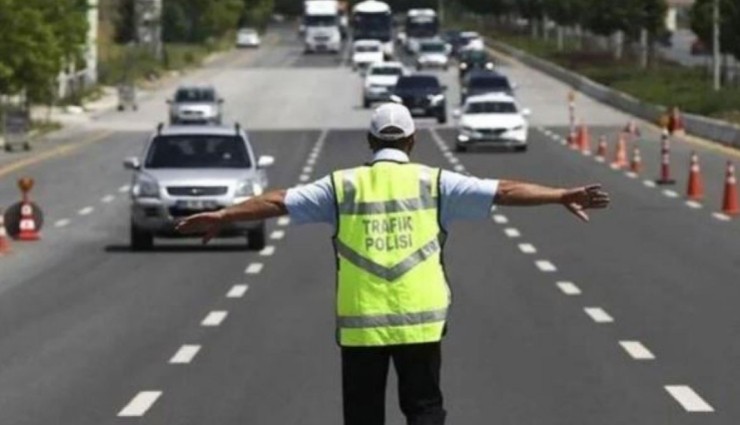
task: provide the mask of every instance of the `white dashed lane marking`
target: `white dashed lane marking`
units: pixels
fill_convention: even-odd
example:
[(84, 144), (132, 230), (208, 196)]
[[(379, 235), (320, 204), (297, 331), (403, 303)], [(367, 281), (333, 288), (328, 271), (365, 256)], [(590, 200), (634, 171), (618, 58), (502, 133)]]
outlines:
[(227, 298), (241, 298), (245, 295), (248, 290), (248, 285), (244, 284), (238, 284), (240, 285), (235, 285), (231, 288), (227, 294)]
[(68, 219), (60, 219), (54, 223), (54, 227), (55, 227), (59, 228), (64, 227), (70, 224), (70, 220)]
[(527, 243), (523, 243), (518, 245), (519, 248), (522, 253), (527, 254), (533, 254), (537, 253), (537, 251), (535, 247), (531, 244)]
[(299, 178), (300, 181), (302, 182), (306, 182), (310, 180), (310, 175), (304, 174), (302, 174)]
[(625, 176), (631, 179), (636, 179), (638, 178), (638, 174), (634, 172), (627, 172), (626, 171)]
[(571, 282), (567, 282), (563, 281), (564, 282), (557, 282), (557, 286), (565, 295), (572, 296), (576, 296), (582, 293), (579, 287), (575, 285), (575, 284)]
[(459, 173), (461, 173), (465, 171), (465, 167), (459, 164), (454, 166), (454, 170)]
[(275, 246), (267, 246), (259, 252), (259, 255), (264, 257), (271, 256), (275, 253)]
[(304, 167), (303, 170), (302, 170), (304, 174), (311, 174), (313, 172), (313, 168), (311, 166), (308, 166)]
[(118, 417), (140, 417), (144, 415), (160, 397), (163, 393), (160, 391), (142, 391), (135, 396), (118, 414)]
[(671, 198), (677, 198), (679, 197), (678, 193), (672, 190), (666, 189), (661, 192), (665, 195), (664, 196)]
[(101, 198), (101, 202), (105, 203), (109, 203), (115, 200), (115, 196), (113, 195), (107, 195)]
[(539, 260), (535, 262), (535, 264), (540, 271), (548, 273), (557, 271), (557, 269), (554, 264), (549, 261), (545, 260)]
[(276, 230), (271, 233), (270, 238), (274, 240), (279, 240), (284, 238), (285, 234), (285, 232), (281, 230)]
[(78, 213), (79, 215), (84, 216), (91, 214), (94, 210), (94, 208), (90, 206), (88, 206), (79, 210)]
[(129, 191), (130, 189), (130, 185), (123, 185), (117, 190), (121, 193), (124, 193)]
[(732, 218), (727, 215), (722, 213), (713, 213), (712, 216), (716, 219), (722, 221), (730, 221), (731, 219)]
[(650, 180), (644, 180), (643, 183), (646, 187), (653, 188), (655, 188), (656, 187), (656, 183), (654, 181)]
[(460, 161), (459, 160), (457, 157), (452, 156), (448, 158), (448, 159), (451, 164), (455, 165), (459, 164)]
[(590, 316), (593, 321), (597, 323), (610, 323), (614, 322), (613, 317), (608, 314), (605, 310), (599, 307), (585, 307), (584, 310), (586, 314)]
[(212, 311), (205, 317), (201, 323), (201, 326), (208, 327), (215, 327), (220, 326), (227, 316), (229, 312), (225, 311)]
[(714, 412), (713, 407), (709, 404), (690, 387), (686, 385), (669, 385), (665, 387), (666, 391), (688, 412)]
[(170, 364), (190, 364), (201, 348), (201, 345), (183, 345), (175, 354), (169, 361)]
[(263, 263), (250, 263), (245, 270), (246, 275), (247, 274), (258, 274), (262, 271), (263, 267)]
[(690, 200), (689, 200), (684, 203), (690, 208), (695, 209), (700, 209), (703, 207), (702, 204), (696, 201)]
[(646, 347), (642, 343), (638, 341), (620, 341), (619, 343), (626, 352), (635, 360), (654, 360), (655, 358), (654, 354)]
[(291, 220), (290, 219), (290, 218), (286, 216), (284, 217), (280, 217), (277, 222), (278, 225), (284, 227), (289, 225)]
[(517, 238), (521, 236), (521, 234), (518, 229), (514, 228), (506, 228), (504, 231), (507, 237), (512, 238)]
[(492, 216), (492, 218), (495, 223), (500, 224), (506, 224), (508, 223), (508, 219), (506, 216), (498, 214)]

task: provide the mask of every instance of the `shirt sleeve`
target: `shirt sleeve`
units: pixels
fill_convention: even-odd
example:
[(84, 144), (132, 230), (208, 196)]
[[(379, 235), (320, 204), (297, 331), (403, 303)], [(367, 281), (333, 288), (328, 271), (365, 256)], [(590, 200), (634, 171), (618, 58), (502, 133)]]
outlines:
[(443, 227), (447, 227), (452, 222), (458, 220), (479, 220), (488, 218), (498, 189), (499, 181), (491, 179), (483, 179), (443, 170), (440, 176), (440, 220)]
[(326, 177), (306, 185), (292, 188), (287, 191), (285, 199), (285, 204), (292, 222), (296, 224), (325, 223), (336, 225), (335, 196), (330, 176)]

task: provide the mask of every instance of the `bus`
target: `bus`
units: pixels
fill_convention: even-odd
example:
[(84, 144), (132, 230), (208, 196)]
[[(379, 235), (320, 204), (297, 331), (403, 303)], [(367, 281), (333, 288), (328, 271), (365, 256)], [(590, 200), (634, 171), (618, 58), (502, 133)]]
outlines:
[(388, 59), (393, 57), (393, 25), (392, 12), (390, 6), (386, 3), (375, 0), (369, 0), (358, 3), (352, 8), (352, 36), (354, 41), (361, 40), (379, 40), (383, 45), (384, 56)]
[(439, 31), (439, 20), (436, 12), (432, 9), (409, 9), (406, 15), (404, 26), (404, 33), (401, 41), (405, 46), (406, 50), (410, 53), (417, 53), (420, 41), (424, 39), (428, 39), (436, 37)]

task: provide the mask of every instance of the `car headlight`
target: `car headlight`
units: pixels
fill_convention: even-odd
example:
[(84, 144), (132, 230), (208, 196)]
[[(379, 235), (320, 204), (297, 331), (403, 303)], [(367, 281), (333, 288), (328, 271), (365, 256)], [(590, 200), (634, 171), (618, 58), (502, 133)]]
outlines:
[(430, 95), (428, 96), (428, 100), (433, 104), (438, 104), (442, 102), (445, 98), (443, 94), (438, 94), (436, 95)]
[(460, 128), (460, 132), (465, 135), (470, 136), (474, 136), (478, 133), (477, 132), (474, 128), (468, 126), (464, 126)]
[(494, 64), (490, 62), (488, 62), (487, 64), (486, 62), (485, 68), (489, 70), (493, 70), (494, 68)]
[(134, 184), (132, 187), (132, 193), (133, 197), (140, 198), (160, 198), (160, 191), (158, 183), (155, 179), (147, 175), (143, 174), (139, 174), (136, 179)]
[(511, 131), (519, 131), (524, 129), (524, 125), (520, 125), (515, 127), (514, 127), (509, 130)]
[(468, 67), (467, 63), (463, 63), (465, 62), (461, 63), (460, 62), (459, 68), (462, 70), (464, 70), (468, 68)]
[(237, 197), (245, 197), (258, 196), (263, 193), (263, 189), (261, 185), (250, 180), (246, 180), (239, 183), (236, 188), (235, 195)]

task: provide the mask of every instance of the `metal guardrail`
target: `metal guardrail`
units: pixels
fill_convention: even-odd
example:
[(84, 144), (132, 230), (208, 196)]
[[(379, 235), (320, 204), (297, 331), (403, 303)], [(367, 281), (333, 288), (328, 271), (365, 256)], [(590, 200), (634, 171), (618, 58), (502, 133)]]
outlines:
[[(669, 110), (666, 106), (647, 103), (622, 92), (607, 87), (588, 78), (501, 42), (489, 39), (487, 41), (489, 46), (517, 59), (523, 63), (571, 86), (575, 89), (601, 102), (648, 121), (655, 123)], [(740, 148), (740, 126), (724, 121), (693, 114), (684, 113), (683, 118), (686, 132), (730, 147)]]

